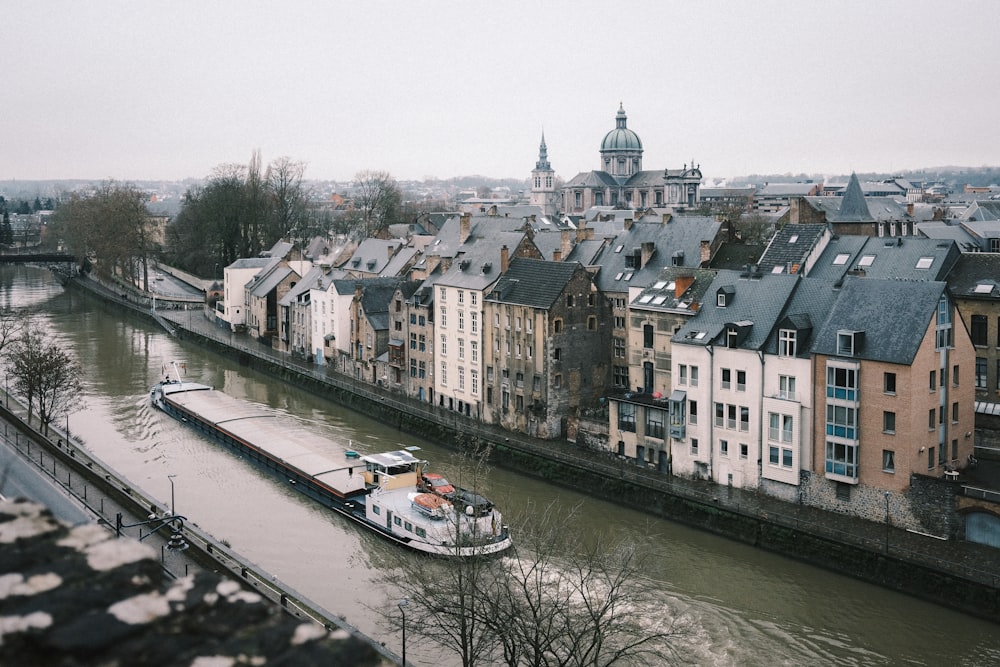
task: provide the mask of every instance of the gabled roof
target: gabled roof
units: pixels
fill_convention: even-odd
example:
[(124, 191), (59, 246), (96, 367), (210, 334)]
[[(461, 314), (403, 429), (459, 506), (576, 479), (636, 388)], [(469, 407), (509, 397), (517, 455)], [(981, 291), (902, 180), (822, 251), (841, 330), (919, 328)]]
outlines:
[(272, 261), (271, 258), (265, 257), (258, 257), (254, 258), (241, 258), (234, 261), (225, 268), (229, 269), (261, 269), (268, 265)]
[(911, 364), (936, 313), (939, 300), (946, 290), (946, 283), (938, 281), (923, 282), (896, 280), (876, 280), (848, 276), (844, 281), (836, 299), (818, 332), (813, 352), (829, 356), (838, 356), (838, 331), (863, 332), (863, 342), (851, 358), (907, 365)]
[(780, 267), (784, 273), (798, 273), (806, 266), (807, 260), (818, 244), (828, 228), (826, 224), (788, 224), (775, 233), (758, 263), (760, 272), (770, 273), (775, 271), (776, 267)]
[(404, 243), (398, 239), (388, 239), (366, 238), (361, 243), (343, 268), (350, 270), (373, 274), (381, 274), (393, 256)]
[[(673, 343), (705, 346), (718, 343), (718, 338), (725, 332), (727, 325), (739, 323), (744, 330), (747, 323), (753, 323), (739, 347), (746, 349), (761, 349), (769, 337), (800, 279), (796, 276), (767, 274), (751, 274), (722, 270), (708, 288), (706, 302), (697, 315), (686, 323), (673, 337)], [(719, 290), (731, 288), (732, 292), (724, 307), (718, 306), (714, 296)]]
[[(669, 222), (633, 223), (630, 229), (621, 231), (602, 246), (597, 256), (585, 265), (600, 267), (595, 281), (604, 293), (628, 292), (629, 288), (644, 287), (654, 283), (662, 267), (675, 265), (693, 268), (700, 266), (702, 241), (713, 243), (722, 225), (713, 216), (678, 215), (670, 218)], [(644, 244), (652, 244), (654, 255), (644, 264), (634, 261), (636, 256), (642, 257)], [(572, 254), (571, 259), (581, 259), (578, 254)]]
[(525, 258), (515, 258), (510, 261), (508, 269), (485, 298), (490, 301), (528, 306), (549, 310), (562, 293), (577, 271), (584, 270), (582, 265), (574, 262), (556, 262)]
[(629, 306), (630, 310), (638, 310), (658, 312), (671, 312), (692, 315), (698, 312), (704, 303), (705, 295), (716, 275), (715, 271), (708, 269), (694, 269), (686, 267), (667, 267), (662, 269), (656, 281), (641, 291), (631, 302)]
[(562, 187), (567, 188), (571, 188), (575, 187), (586, 188), (595, 188), (612, 187), (617, 188), (619, 184), (616, 179), (606, 172), (602, 171), (580, 172)]
[(256, 297), (261, 297), (265, 296), (277, 287), (284, 279), (290, 275), (295, 275), (295, 272), (287, 266), (283, 265), (279, 265), (269, 272), (250, 289), (251, 296)]
[(949, 291), (954, 297), (1000, 301), (1000, 253), (965, 253), (958, 260), (948, 276)]
[(301, 294), (307, 293), (321, 281), (323, 277), (324, 271), (321, 267), (314, 266), (293, 286), (279, 302), (279, 305), (287, 306), (295, 302)]
[(961, 254), (954, 241), (911, 237), (870, 237), (843, 235), (831, 240), (814, 266), (810, 275), (834, 280), (841, 276), (852, 274), (872, 278), (923, 281), (944, 281)]

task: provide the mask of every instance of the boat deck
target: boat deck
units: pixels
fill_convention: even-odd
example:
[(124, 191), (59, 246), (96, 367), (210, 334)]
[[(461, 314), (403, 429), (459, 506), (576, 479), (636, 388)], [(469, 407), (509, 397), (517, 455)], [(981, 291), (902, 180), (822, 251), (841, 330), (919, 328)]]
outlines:
[(271, 456), (313, 477), (337, 487), (341, 475), (330, 474), (349, 469), (364, 470), (365, 462), (346, 456), (347, 448), (310, 430), (296, 420), (272, 413), (259, 406), (231, 397), (221, 392), (209, 390), (167, 392), (168, 400), (250, 444), (266, 452)]

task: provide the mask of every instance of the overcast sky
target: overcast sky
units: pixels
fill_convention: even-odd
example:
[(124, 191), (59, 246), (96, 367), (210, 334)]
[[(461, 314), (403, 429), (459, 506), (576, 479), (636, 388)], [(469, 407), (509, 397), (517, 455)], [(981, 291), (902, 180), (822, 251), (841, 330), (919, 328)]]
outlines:
[(362, 169), (386, 170), (399, 179), (472, 175), (526, 178), (533, 167), (543, 129), (556, 175), (566, 179), (599, 166), (599, 142), (612, 127), (620, 101), (644, 146), (644, 169), (678, 168), (694, 159), (708, 179), (758, 173), (849, 173), (951, 165), (978, 166), (1000, 164), (1000, 2), (983, 1), (670, 2), (432, 1), (128, 2), (9, 0), (0, 10), (0, 179), (76, 178), (132, 180), (206, 177), (216, 165), (246, 161), (259, 148), (264, 162), (284, 155), (307, 163), (306, 178), (347, 180)]

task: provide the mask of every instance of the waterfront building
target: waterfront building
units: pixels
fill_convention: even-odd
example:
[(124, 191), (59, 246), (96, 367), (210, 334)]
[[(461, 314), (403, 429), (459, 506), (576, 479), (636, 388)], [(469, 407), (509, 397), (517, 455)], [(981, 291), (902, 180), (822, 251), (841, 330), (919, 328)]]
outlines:
[(1000, 402), (1000, 253), (963, 253), (948, 276), (949, 293), (955, 302), (962, 323), (969, 334), (974, 349), (975, 359), (974, 373), (972, 378), (975, 389), (975, 400), (992, 403)]
[(312, 313), (311, 296), (313, 289), (319, 284), (325, 272), (321, 267), (313, 266), (279, 301), (278, 334), (274, 343), (274, 348), (302, 359), (310, 357), (312, 340)]
[[(615, 340), (613, 358), (616, 363), (628, 362), (630, 376), (642, 379), (642, 392), (620, 392), (607, 396), (611, 444), (617, 454), (655, 467), (665, 473), (670, 471), (670, 437), (683, 438), (686, 422), (697, 424), (700, 412), (697, 399), (687, 400), (685, 392), (688, 385), (699, 386), (698, 368), (683, 367), (684, 374), (675, 381), (671, 370), (672, 338), (685, 322), (696, 315), (703, 305), (704, 296), (715, 275), (713, 270), (684, 267), (668, 267), (662, 269), (655, 283), (640, 291), (629, 303), (628, 338)], [(669, 400), (674, 400), (674, 411), (668, 415)]]
[(484, 421), (546, 439), (564, 437), (569, 423), (578, 418), (581, 409), (595, 407), (605, 392), (609, 375), (609, 328), (600, 324), (610, 319), (611, 305), (597, 289), (592, 276), (581, 263), (514, 258), (485, 298), (483, 312), (485, 374)]
[(627, 126), (627, 116), (622, 105), (615, 117), (615, 127), (605, 135), (600, 145), (600, 160), (599, 169), (578, 174), (562, 187), (562, 212), (569, 215), (580, 214), (594, 206), (610, 206), (616, 208), (630, 208), (669, 207), (678, 210), (697, 207), (702, 177), (699, 167), (692, 162), (680, 169), (642, 170), (643, 147), (639, 136)]
[(233, 331), (242, 331), (246, 324), (246, 298), (245, 287), (248, 282), (272, 261), (269, 257), (259, 257), (257, 258), (244, 258), (236, 260), (224, 268), (224, 274), (223, 278), (224, 286), (221, 310), (217, 304), (216, 317), (224, 323)]

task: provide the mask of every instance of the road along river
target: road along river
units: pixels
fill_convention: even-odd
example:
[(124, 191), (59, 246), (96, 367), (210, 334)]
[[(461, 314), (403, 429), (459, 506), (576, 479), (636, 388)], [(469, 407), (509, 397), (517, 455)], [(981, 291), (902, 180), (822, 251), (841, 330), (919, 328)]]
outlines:
[[(0, 269), (0, 307), (32, 307), (39, 323), (80, 359), (85, 371), (86, 405), (68, 418), (72, 436), (143, 490), (169, 505), (172, 474), (177, 511), (318, 603), (398, 651), (399, 637), (384, 628), (378, 611), (396, 611), (396, 599), (382, 587), (377, 564), (385, 551), (398, 549), (315, 504), (149, 405), (149, 389), (160, 377), (163, 364), (180, 358), (186, 362), (187, 379), (212, 385), (233, 396), (260, 404), (280, 415), (308, 421), (316, 430), (366, 453), (418, 444), (436, 471), (455, 474), (457, 464), (450, 450), (419, 440), (271, 378), (253, 372), (173, 338), (146, 321), (109, 310), (83, 293), (64, 290), (47, 271), (28, 267), (4, 267)], [(680, 655), (689, 664), (742, 665), (1000, 665), (1000, 628), (992, 624), (696, 530), (654, 518), (507, 470), (493, 469), (486, 490), (510, 516), (523, 506), (544, 507), (556, 500), (567, 507), (581, 504), (570, 530), (593, 531), (599, 526), (623, 535), (652, 535), (657, 557), (645, 574), (669, 613), (683, 614), (694, 622), (694, 636), (685, 641)], [(411, 640), (407, 658), (415, 665), (450, 664), (438, 651), (422, 649)]]

